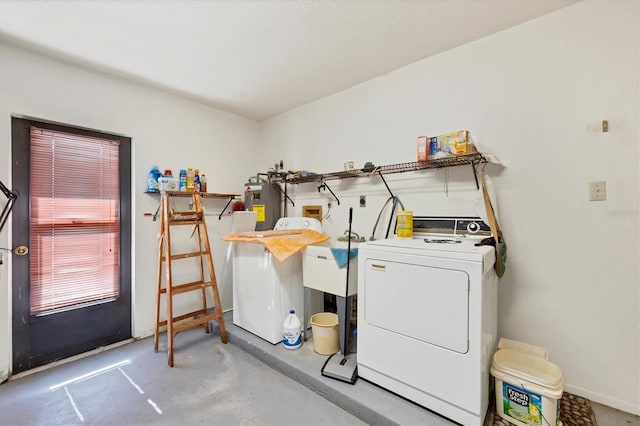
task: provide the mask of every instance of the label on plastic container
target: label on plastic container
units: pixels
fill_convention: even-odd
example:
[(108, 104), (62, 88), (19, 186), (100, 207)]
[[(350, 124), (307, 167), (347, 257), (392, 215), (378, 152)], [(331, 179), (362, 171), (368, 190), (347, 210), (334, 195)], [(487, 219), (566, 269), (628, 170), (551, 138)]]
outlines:
[(302, 337), (300, 331), (294, 332), (285, 331), (283, 334), (283, 343), (286, 348), (291, 349), (299, 348), (302, 342)]
[(503, 413), (519, 422), (526, 424), (542, 425), (542, 399), (541, 395), (525, 390), (503, 381)]

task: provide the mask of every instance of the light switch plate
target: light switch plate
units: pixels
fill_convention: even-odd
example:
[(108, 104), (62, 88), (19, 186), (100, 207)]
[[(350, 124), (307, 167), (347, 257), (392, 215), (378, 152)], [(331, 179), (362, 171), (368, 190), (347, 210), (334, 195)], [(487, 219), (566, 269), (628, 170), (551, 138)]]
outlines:
[(600, 181), (598, 182), (589, 182), (589, 197), (590, 201), (602, 201), (606, 200), (606, 181)]

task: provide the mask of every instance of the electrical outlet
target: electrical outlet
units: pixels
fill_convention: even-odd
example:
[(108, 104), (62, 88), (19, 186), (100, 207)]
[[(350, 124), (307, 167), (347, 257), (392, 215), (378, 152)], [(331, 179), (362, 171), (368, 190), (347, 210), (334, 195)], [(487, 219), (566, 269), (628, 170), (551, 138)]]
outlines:
[(589, 201), (602, 201), (606, 200), (606, 181), (600, 181), (598, 182), (589, 182)]
[(362, 195), (361, 194), (359, 202), (361, 208), (362, 207), (366, 207), (366, 196)]

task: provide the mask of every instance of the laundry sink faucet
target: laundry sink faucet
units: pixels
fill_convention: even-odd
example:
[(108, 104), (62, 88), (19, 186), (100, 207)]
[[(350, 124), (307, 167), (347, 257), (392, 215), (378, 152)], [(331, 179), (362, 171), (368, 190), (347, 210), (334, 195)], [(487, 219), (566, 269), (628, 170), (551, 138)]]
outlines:
[(359, 235), (359, 234), (353, 231), (345, 230), (344, 233), (345, 236), (348, 236), (349, 239), (353, 241), (365, 242), (365, 238), (360, 236)]

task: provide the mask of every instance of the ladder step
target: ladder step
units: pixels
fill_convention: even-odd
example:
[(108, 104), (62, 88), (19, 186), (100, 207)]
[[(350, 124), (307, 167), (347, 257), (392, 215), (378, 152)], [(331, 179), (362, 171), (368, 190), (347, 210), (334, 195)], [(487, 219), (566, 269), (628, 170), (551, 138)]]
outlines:
[(206, 255), (210, 255), (208, 251), (195, 251), (197, 252), (184, 253), (172, 255), (170, 257), (171, 260), (183, 259), (188, 258), (197, 257)]
[(196, 216), (200, 217), (203, 213), (200, 211), (189, 210), (185, 211), (177, 211), (173, 210), (170, 212), (172, 217), (183, 215), (181, 216)]
[(168, 222), (170, 226), (189, 225), (198, 225), (202, 224), (202, 221), (198, 219), (188, 218), (184, 218), (186, 219), (172, 219)]
[(174, 334), (184, 330), (203, 324), (211, 320), (220, 319), (221, 315), (219, 313), (211, 314), (196, 318), (190, 321), (183, 323), (175, 325), (173, 328)]
[[(185, 324), (192, 324), (191, 326), (202, 324), (210, 320), (220, 320), (220, 315), (216, 313), (212, 313), (201, 317), (195, 318), (191, 321), (184, 323)], [(188, 318), (192, 318), (197, 315), (201, 315), (205, 313), (204, 309), (172, 318), (174, 323)], [(158, 327), (163, 327), (167, 325), (168, 321), (163, 320), (158, 322)], [(177, 323), (174, 327), (174, 334), (180, 330), (176, 330), (179, 325)], [(183, 327), (181, 330), (183, 330), (190, 327)], [(195, 322), (195, 324), (191, 323)]]
[[(198, 315), (206, 314), (206, 311), (203, 309), (191, 312), (179, 316), (175, 316), (173, 317), (173, 321), (174, 323), (188, 318), (192, 318)], [(166, 326), (168, 322), (167, 320), (163, 320), (157, 323), (159, 327)]]
[[(172, 294), (174, 295), (183, 293), (204, 288), (209, 287), (214, 287), (214, 283), (210, 282), (196, 281), (194, 282), (186, 283), (172, 286)], [(161, 294), (167, 293), (167, 288), (163, 288), (160, 290)]]

